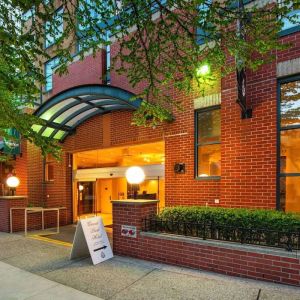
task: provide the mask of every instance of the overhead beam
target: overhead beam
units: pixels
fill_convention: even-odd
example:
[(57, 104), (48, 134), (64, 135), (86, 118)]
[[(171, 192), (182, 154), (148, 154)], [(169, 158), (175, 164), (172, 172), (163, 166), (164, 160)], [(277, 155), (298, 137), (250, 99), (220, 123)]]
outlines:
[(77, 100), (81, 103), (83, 103), (89, 105), (94, 108), (96, 108), (103, 111), (105, 110), (100, 106), (97, 106), (97, 105), (88, 101), (84, 101), (82, 98), (78, 97), (72, 97)]
[(47, 127), (50, 127), (55, 129), (62, 130), (68, 132), (72, 132), (73, 130), (73, 128), (69, 126), (65, 125), (61, 125), (53, 122), (46, 121)]

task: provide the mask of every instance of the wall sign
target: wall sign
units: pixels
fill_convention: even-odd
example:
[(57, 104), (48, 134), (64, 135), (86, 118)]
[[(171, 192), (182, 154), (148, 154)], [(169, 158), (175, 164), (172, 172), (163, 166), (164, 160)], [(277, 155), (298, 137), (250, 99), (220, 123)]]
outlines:
[(94, 265), (109, 259), (113, 257), (112, 250), (108, 239), (107, 234), (104, 228), (103, 221), (101, 217), (93, 217), (85, 219), (79, 221), (77, 225), (72, 248), (70, 259), (75, 259), (75, 258), (91, 256)]
[(6, 130), (7, 134), (8, 134), (14, 139), (10, 139), (4, 138), (3, 141), (3, 151), (5, 154), (16, 155), (20, 154), (21, 153), (20, 140), (20, 135), (19, 133), (16, 129), (12, 128), (11, 128)]
[(137, 231), (136, 226), (122, 225), (121, 228), (121, 236), (129, 237), (134, 238), (138, 237), (137, 236)]

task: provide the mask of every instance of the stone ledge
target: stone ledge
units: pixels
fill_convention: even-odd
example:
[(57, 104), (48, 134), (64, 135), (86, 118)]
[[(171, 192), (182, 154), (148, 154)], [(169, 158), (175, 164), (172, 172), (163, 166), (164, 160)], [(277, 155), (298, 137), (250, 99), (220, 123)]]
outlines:
[(158, 203), (159, 201), (160, 200), (155, 200), (139, 199), (127, 199), (125, 200), (113, 200), (110, 202), (114, 204), (118, 204), (135, 205), (145, 205), (149, 204)]
[(25, 199), (28, 197), (26, 196), (0, 196), (0, 200), (14, 200)]
[(299, 73), (300, 71), (300, 58), (295, 58), (295, 59), (284, 61), (277, 64), (277, 76), (278, 78), (288, 76), (294, 75)]
[(290, 252), (284, 250), (278, 249), (268, 248), (270, 247), (257, 246), (242, 244), (228, 242), (224, 241), (210, 240), (205, 240), (198, 238), (183, 236), (172, 234), (145, 232), (141, 231), (139, 235), (146, 237), (162, 239), (168, 240), (188, 243), (192, 244), (196, 244), (204, 246), (208, 246), (222, 248), (226, 249), (243, 251), (247, 252), (256, 253), (264, 255), (272, 255), (281, 257), (294, 258), (299, 258), (298, 251)]

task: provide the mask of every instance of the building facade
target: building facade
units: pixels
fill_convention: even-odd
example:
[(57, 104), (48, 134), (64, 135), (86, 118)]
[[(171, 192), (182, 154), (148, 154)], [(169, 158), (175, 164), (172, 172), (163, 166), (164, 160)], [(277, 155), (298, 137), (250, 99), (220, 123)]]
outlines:
[[(130, 102), (130, 97), (139, 92), (139, 88), (133, 89), (126, 78), (111, 71), (109, 80), (100, 78), (108, 64), (109, 54), (112, 58), (118, 50), (118, 43), (113, 43), (109, 49), (102, 49), (95, 57), (87, 52), (83, 61), (75, 60), (69, 67), (69, 73), (61, 77), (54, 74), (55, 60), (45, 62), (45, 73), (47, 77), (43, 102), (35, 113), (48, 122), (44, 128), (36, 128), (42, 135), (54, 137), (61, 141), (62, 158), (59, 162), (50, 157), (43, 158), (39, 149), (24, 140), (22, 144), (22, 157), (18, 156), (12, 165), (21, 182), (16, 194), (27, 195), (30, 206), (66, 207), (66, 223), (75, 222), (79, 217), (96, 213), (111, 215), (111, 200), (133, 198), (160, 199), (160, 206), (191, 205), (278, 209), (300, 213), (300, 32), (298, 27), (287, 23), (279, 38), (284, 43), (292, 43), (288, 49), (274, 53), (275, 59), (255, 72), (247, 72), (247, 101), (252, 110), (252, 118), (241, 119), (241, 111), (236, 102), (237, 96), (236, 74), (232, 73), (221, 79), (209, 93), (204, 96), (184, 94), (173, 89), (171, 97), (184, 104), (183, 112), (174, 111), (174, 121), (152, 128), (137, 127), (131, 124), (132, 112), (139, 104)], [(145, 170), (146, 180), (139, 186), (126, 183), (125, 172), (129, 166), (141, 166)], [(2, 165), (3, 180), (9, 170)]]

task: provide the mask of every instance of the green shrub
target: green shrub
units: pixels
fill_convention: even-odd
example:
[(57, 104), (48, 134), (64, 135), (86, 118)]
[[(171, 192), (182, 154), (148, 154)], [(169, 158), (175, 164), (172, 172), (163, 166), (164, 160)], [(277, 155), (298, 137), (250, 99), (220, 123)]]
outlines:
[(198, 223), (207, 222), (212, 222), (218, 226), (240, 227), (252, 229), (259, 229), (294, 232), (300, 232), (300, 214), (285, 213), (280, 211), (260, 209), (221, 208), (196, 206), (183, 207), (179, 207), (170, 207), (163, 209), (163, 211), (159, 213), (158, 217), (165, 221), (173, 221)]

